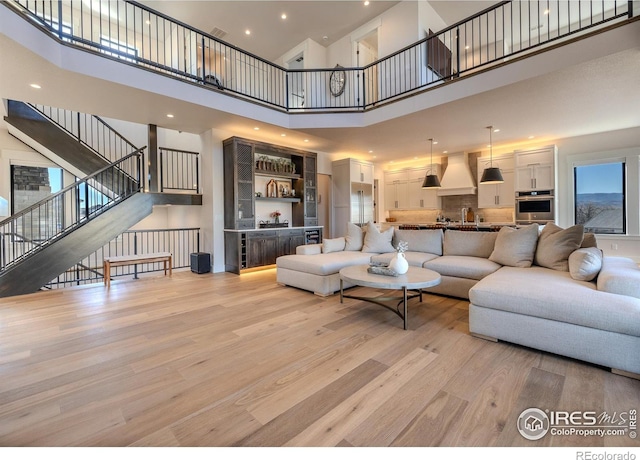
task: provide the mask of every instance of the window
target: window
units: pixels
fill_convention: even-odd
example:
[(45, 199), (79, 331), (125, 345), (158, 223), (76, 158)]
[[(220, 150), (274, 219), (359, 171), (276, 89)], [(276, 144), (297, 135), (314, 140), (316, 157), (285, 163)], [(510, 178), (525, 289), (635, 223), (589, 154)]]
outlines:
[(625, 167), (625, 162), (604, 163), (578, 166), (574, 167), (574, 181), (575, 223), (584, 225), (585, 231), (600, 234), (626, 234)]
[(101, 44), (102, 48), (101, 52), (107, 55), (117, 57), (126, 60), (126, 61), (135, 63), (137, 59), (137, 49), (126, 44), (126, 43), (114, 41), (108, 37), (101, 37)]

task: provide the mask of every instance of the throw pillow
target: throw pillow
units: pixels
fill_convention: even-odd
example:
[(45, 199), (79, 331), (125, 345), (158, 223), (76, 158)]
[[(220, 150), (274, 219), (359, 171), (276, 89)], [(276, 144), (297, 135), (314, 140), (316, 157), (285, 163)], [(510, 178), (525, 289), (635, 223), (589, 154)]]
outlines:
[(360, 251), (362, 248), (364, 239), (363, 236), (363, 232), (362, 228), (350, 222), (347, 225), (347, 233), (345, 237), (345, 242), (346, 240), (344, 251)]
[(442, 255), (443, 230), (439, 229), (434, 230), (394, 230), (392, 242), (393, 246), (397, 249), (399, 242), (404, 241), (408, 243), (408, 251), (429, 253), (437, 255)]
[(322, 245), (323, 243), (322, 251), (323, 253), (340, 252), (344, 250), (346, 242), (344, 237), (338, 237), (340, 238), (328, 239), (324, 239)]
[(575, 251), (580, 248), (584, 235), (584, 229), (582, 225), (575, 225), (566, 229), (563, 229), (553, 223), (547, 223), (540, 233), (535, 254), (534, 262), (536, 265), (560, 271), (569, 271), (568, 257)]
[(596, 237), (594, 233), (585, 233), (584, 236), (581, 246), (583, 248), (588, 248), (592, 247), (597, 248), (597, 242)]
[(592, 247), (587, 248), (582, 248), (575, 251), (568, 258), (569, 271), (572, 278), (576, 280), (585, 281), (591, 281), (596, 278), (601, 269), (602, 265), (603, 255), (602, 250)]
[(393, 237), (394, 227), (391, 227), (387, 230), (383, 232), (379, 231), (375, 224), (369, 221), (364, 239), (364, 243), (362, 248), (362, 252), (369, 253), (383, 253), (394, 252), (396, 251), (391, 242)]
[(515, 267), (531, 267), (534, 258), (538, 237), (538, 224), (531, 224), (520, 228), (502, 227), (498, 233), (496, 238), (495, 247), (489, 259), (494, 262), (503, 265)]

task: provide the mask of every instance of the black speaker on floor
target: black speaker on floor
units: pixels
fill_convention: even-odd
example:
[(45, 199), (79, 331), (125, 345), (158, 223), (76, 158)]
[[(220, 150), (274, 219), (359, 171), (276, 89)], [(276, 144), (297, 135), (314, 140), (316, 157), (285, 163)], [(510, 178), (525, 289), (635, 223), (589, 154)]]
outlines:
[(190, 263), (191, 271), (198, 274), (207, 273), (211, 271), (211, 255), (208, 253), (199, 252), (197, 253), (190, 253)]

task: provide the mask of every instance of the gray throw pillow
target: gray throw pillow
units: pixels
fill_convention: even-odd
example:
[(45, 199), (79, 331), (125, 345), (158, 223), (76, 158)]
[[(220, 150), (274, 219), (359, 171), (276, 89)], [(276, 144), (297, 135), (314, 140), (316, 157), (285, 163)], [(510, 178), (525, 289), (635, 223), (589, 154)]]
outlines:
[(367, 226), (367, 230), (365, 234), (363, 247), (362, 248), (362, 252), (369, 253), (383, 253), (394, 252), (396, 251), (391, 242), (393, 237), (394, 227), (391, 227), (387, 230), (381, 233), (373, 222), (369, 222)]
[(362, 228), (350, 222), (347, 225), (347, 233), (345, 237), (345, 251), (358, 251), (362, 250), (364, 240)]
[(502, 227), (498, 233), (496, 238), (495, 247), (489, 259), (494, 262), (502, 265), (516, 267), (531, 267), (534, 258), (538, 237), (539, 225), (535, 223), (520, 228)]
[(597, 247), (597, 242), (596, 237), (594, 233), (585, 233), (584, 236), (581, 246), (582, 248)]
[(572, 278), (576, 280), (585, 281), (591, 281), (596, 278), (600, 271), (602, 266), (603, 255), (601, 250), (597, 248), (591, 247), (589, 248), (582, 248), (575, 251), (568, 258), (569, 271)]
[(322, 251), (323, 253), (340, 252), (344, 250), (346, 242), (344, 237), (338, 237), (340, 238), (328, 239), (323, 239), (323, 243)]
[(392, 242), (393, 245), (397, 250), (399, 242), (404, 241), (409, 245), (407, 251), (429, 253), (442, 256), (443, 232), (441, 229), (433, 229), (431, 230), (394, 230)]
[(582, 225), (575, 225), (566, 229), (563, 229), (553, 223), (547, 223), (540, 233), (535, 254), (534, 261), (536, 265), (560, 271), (569, 271), (569, 265), (568, 260), (570, 255), (576, 250), (580, 248), (584, 235), (584, 229)]

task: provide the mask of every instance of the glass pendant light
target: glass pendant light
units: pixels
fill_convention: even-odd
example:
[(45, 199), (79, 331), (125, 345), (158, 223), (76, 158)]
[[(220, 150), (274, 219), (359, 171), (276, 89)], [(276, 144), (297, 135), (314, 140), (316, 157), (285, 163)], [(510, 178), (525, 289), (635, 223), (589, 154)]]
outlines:
[(430, 169), (425, 177), (422, 188), (440, 188), (441, 186), (438, 176), (432, 172), (434, 172), (433, 165), (433, 158), (432, 160), (433, 152), (433, 138), (429, 139), (431, 146), (431, 162)]
[(504, 181), (503, 177), (499, 168), (497, 167), (493, 167), (492, 160), (492, 136), (493, 126), (488, 126), (487, 129), (489, 129), (490, 137), (490, 167), (484, 169), (482, 177), (480, 182), (486, 184), (494, 184), (503, 183)]

